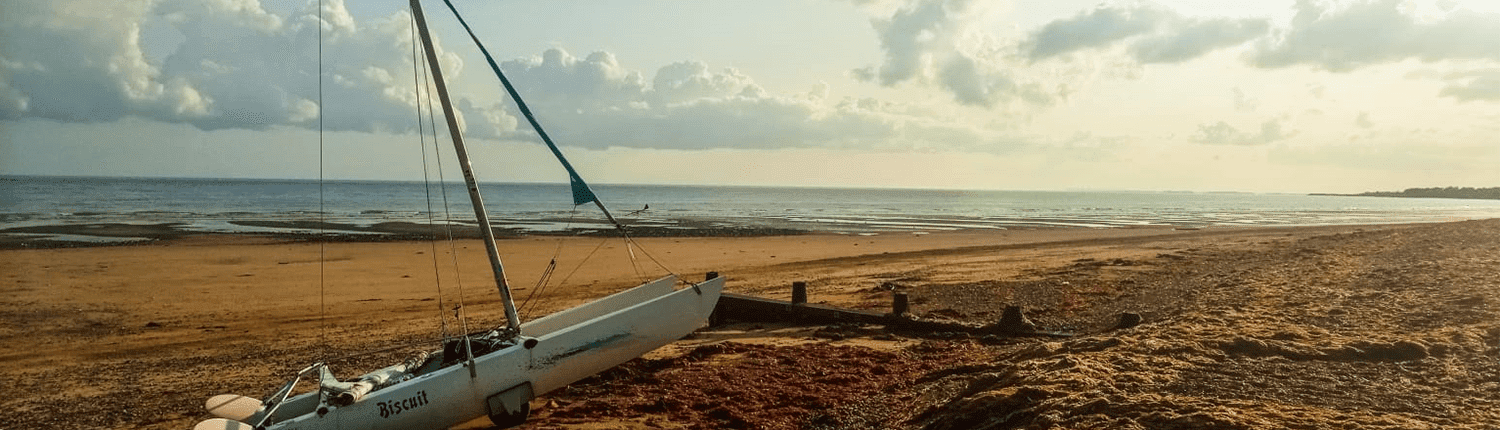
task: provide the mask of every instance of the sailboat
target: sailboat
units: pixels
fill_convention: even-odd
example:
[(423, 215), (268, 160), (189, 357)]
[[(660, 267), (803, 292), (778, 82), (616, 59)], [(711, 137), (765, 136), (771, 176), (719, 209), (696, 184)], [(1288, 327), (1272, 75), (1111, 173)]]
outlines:
[[(521, 324), (513, 302), (483, 203), (451, 104), (419, 0), (410, 0), (412, 12), (459, 161), (505, 310), (506, 326), (449, 339), (440, 351), (433, 351), (353, 379), (336, 379), (326, 362), (309, 364), (268, 396), (259, 399), (229, 394), (211, 397), (204, 406), (215, 417), (198, 423), (194, 430), (433, 429), (442, 429), (487, 415), (500, 428), (522, 424), (529, 413), (529, 400), (610, 368), (672, 342), (704, 325), (718, 300), (725, 279), (714, 275), (699, 283), (682, 283), (672, 275), (575, 307)], [(559, 151), (452, 4), (444, 0), (481, 50), (515, 102), (569, 174), (576, 205), (594, 202), (613, 225), (620, 226)], [(316, 383), (318, 389), (292, 396), (300, 381)]]

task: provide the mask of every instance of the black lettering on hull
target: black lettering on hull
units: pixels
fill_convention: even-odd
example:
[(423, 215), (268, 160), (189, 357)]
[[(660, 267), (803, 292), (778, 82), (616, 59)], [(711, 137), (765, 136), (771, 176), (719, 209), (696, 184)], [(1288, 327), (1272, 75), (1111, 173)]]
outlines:
[(411, 410), (428, 404), (427, 395), (425, 391), (420, 391), (414, 396), (399, 400), (382, 401), (377, 403), (378, 413), (382, 418), (389, 418), (402, 412)]

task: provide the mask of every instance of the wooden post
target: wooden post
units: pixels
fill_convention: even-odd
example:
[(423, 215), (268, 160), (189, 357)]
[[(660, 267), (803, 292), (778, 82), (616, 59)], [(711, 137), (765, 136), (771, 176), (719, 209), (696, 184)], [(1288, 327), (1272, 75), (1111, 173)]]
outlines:
[[(719, 311), (719, 307), (717, 305), (714, 310), (710, 314), (708, 323), (710, 327), (722, 325), (725, 322), (723, 317)], [(705, 282), (718, 278), (720, 276), (718, 272), (714, 271), (710, 271), (705, 274)], [(698, 288), (695, 284), (694, 289)]]
[(795, 305), (806, 304), (808, 300), (807, 293), (807, 283), (804, 281), (795, 281), (792, 285), (792, 296), (791, 303)]
[(893, 315), (900, 316), (906, 314), (909, 309), (908, 293), (898, 292), (893, 295), (892, 311)]

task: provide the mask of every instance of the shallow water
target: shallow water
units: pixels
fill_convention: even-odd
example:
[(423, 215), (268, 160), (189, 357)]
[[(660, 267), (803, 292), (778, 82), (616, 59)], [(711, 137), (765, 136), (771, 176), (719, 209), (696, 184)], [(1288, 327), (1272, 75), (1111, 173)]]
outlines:
[[(767, 227), (849, 233), (863, 233), (1052, 227), (1113, 228), (1139, 226), (1205, 227), (1220, 226), (1279, 226), (1427, 222), (1500, 217), (1500, 201), (1224, 193), (1152, 192), (1065, 192), (614, 185), (595, 185), (595, 191), (626, 223), (643, 226), (724, 226)], [(235, 225), (230, 221), (317, 221), (365, 226), (392, 221), (431, 224), (474, 221), (462, 184), (427, 185), (419, 182), (202, 179), (0, 176), (0, 230), (26, 226), (113, 223), (179, 223), (188, 231), (261, 233), (293, 230)], [(566, 184), (500, 184), (483, 184), (488, 209), (497, 226), (536, 232), (552, 232), (597, 224), (603, 217), (591, 204), (574, 209)]]

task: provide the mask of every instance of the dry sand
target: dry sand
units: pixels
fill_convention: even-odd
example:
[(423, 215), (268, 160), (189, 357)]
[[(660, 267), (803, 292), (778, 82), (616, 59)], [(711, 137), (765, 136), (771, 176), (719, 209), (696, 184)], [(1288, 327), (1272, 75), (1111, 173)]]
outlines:
[[(553, 281), (567, 281), (542, 293), (534, 317), (624, 288), (660, 272), (646, 254), (689, 278), (713, 269), (730, 277), (730, 291), (786, 298), (790, 281), (810, 281), (812, 301), (874, 310), (888, 306), (892, 289), (910, 294), (917, 316), (980, 323), (993, 321), (1005, 304), (1022, 304), (1039, 326), (1079, 333), (1071, 339), (977, 338), (954, 334), (887, 333), (878, 327), (805, 328), (744, 324), (716, 328), (537, 400), (531, 428), (1488, 428), (1500, 423), (1496, 345), (1500, 335), (1500, 219), (1446, 224), (1183, 231), (1160, 229), (1072, 229), (864, 236), (815, 235), (744, 238), (643, 238), (639, 274), (620, 242), (589, 238), (525, 238), (500, 241), (513, 287), (523, 299), (558, 247), (563, 249)], [(333, 356), (336, 373), (347, 377), (394, 362), (404, 351), (356, 354), (397, 344), (428, 349), (440, 326), (434, 255), (445, 308), (458, 303), (460, 284), (471, 326), (491, 326), (502, 319), (479, 241), (459, 241), (456, 273), (447, 244), (412, 242), (316, 244), (237, 236), (198, 236), (140, 246), (0, 251), (0, 378), (9, 389), (0, 402), (0, 428), (187, 428), (203, 417), (202, 400), (224, 392), (261, 396), (306, 363)], [(1109, 330), (1120, 312), (1140, 312), (1147, 323), (1131, 329)], [(483, 418), (461, 428), (487, 428)]]

